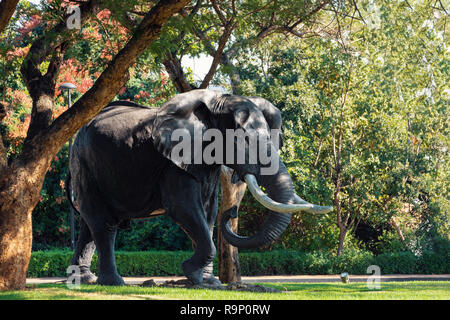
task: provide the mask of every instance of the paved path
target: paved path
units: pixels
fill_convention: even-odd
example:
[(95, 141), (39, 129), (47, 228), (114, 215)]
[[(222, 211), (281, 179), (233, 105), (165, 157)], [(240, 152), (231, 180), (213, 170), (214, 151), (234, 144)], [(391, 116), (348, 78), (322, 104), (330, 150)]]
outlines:
[[(246, 283), (282, 282), (303, 283), (318, 283), (341, 282), (339, 275), (277, 275), (275, 276), (246, 276), (242, 277), (242, 281)], [(445, 274), (441, 275), (381, 275), (381, 282), (400, 281), (450, 281), (450, 274)], [(144, 281), (152, 279), (157, 283), (161, 283), (165, 281), (184, 279), (184, 277), (124, 277), (125, 283), (131, 285), (138, 285), (143, 283)], [(65, 282), (66, 278), (58, 277), (52, 278), (31, 278), (27, 279), (27, 284), (48, 284)], [(350, 282), (366, 282), (369, 275), (349, 275)]]

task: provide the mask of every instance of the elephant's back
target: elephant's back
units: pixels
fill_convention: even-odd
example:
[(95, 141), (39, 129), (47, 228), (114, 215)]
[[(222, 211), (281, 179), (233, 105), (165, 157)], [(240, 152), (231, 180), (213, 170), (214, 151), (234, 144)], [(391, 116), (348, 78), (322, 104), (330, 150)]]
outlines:
[(133, 135), (137, 134), (141, 131), (150, 131), (158, 109), (145, 107), (128, 101), (116, 101), (107, 106), (85, 126), (87, 134), (97, 134), (119, 140), (124, 140)]
[(80, 192), (84, 189), (86, 193), (94, 193), (96, 189), (89, 186), (102, 186), (102, 199), (108, 202), (111, 207), (124, 212), (146, 212), (155, 200), (158, 177), (167, 165), (167, 160), (159, 154), (153, 144), (151, 133), (152, 124), (157, 109), (125, 104), (124, 105), (116, 103), (106, 107), (89, 123), (80, 130), (74, 143), (70, 160), (70, 168), (74, 181), (82, 186)]
[[(152, 126), (158, 109), (145, 107), (128, 101), (116, 101), (107, 106), (95, 117), (81, 129), (77, 135), (74, 146), (78, 152), (78, 157), (86, 157), (90, 158), (95, 157), (106, 158), (112, 155), (117, 159), (132, 157), (134, 160), (140, 153), (136, 152), (144, 147), (148, 151), (153, 148), (152, 135)], [(99, 159), (89, 159), (94, 161)]]

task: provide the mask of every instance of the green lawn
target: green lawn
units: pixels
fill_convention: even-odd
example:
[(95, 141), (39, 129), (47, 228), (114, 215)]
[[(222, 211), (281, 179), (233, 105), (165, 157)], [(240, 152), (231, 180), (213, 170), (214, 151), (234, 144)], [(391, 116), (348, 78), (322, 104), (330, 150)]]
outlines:
[(114, 299), (138, 299), (163, 300), (167, 299), (188, 300), (244, 300), (320, 300), (325, 299), (332, 300), (336, 299), (345, 300), (364, 299), (362, 300), (383, 299), (412, 300), (439, 299), (450, 300), (450, 282), (415, 281), (413, 282), (391, 282), (381, 283), (381, 290), (369, 290), (365, 283), (352, 283), (348, 284), (336, 283), (267, 283), (263, 285), (283, 290), (281, 293), (259, 293), (198, 289), (184, 289), (152, 287), (148, 288), (132, 286), (118, 287), (110, 287), (91, 285), (82, 285), (80, 289), (69, 289), (63, 284), (41, 285), (30, 287), (23, 291), (0, 292), (0, 300), (7, 299), (50, 299), (54, 300), (65, 299), (109, 300)]

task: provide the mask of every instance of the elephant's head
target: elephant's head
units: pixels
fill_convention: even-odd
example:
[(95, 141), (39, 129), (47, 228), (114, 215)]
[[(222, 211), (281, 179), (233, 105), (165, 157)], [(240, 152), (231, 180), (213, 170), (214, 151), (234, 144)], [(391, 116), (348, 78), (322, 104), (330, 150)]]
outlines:
[[(227, 95), (208, 90), (195, 90), (187, 93), (179, 94), (164, 104), (159, 111), (153, 125), (152, 134), (153, 140), (158, 150), (177, 165), (200, 179), (208, 167), (224, 165), (232, 168), (239, 179), (246, 182), (253, 196), (269, 210), (267, 220), (259, 231), (251, 237), (242, 237), (232, 232), (227, 223), (230, 218), (237, 215), (236, 208), (229, 209), (222, 217), (222, 231), (225, 238), (232, 245), (243, 248), (253, 248), (267, 245), (279, 237), (289, 224), (293, 212), (303, 211), (318, 213), (327, 213), (333, 208), (312, 205), (296, 195), (289, 175), (277, 152), (279, 143), (281, 143), (281, 112), (268, 101), (262, 98)], [(265, 188), (267, 195), (261, 190), (260, 185)]]

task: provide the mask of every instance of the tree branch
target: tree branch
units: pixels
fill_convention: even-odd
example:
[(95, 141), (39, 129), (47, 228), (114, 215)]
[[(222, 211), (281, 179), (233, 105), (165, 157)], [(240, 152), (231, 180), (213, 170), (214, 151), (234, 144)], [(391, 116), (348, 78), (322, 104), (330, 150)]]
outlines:
[(365, 22), (365, 21), (357, 5), (356, 0), (353, 0), (354, 7), (356, 12), (358, 12), (359, 17), (364, 24)]
[(176, 89), (180, 93), (187, 92), (196, 88), (188, 82), (183, 71), (180, 60), (173, 54), (169, 53), (167, 58), (163, 60), (163, 64), (168, 72), (170, 78)]
[(226, 25), (228, 21), (227, 20), (221, 11), (216, 1), (217, 0), (210, 0), (214, 10), (222, 23), (224, 26)]
[[(33, 101), (30, 125), (28, 129), (27, 136), (24, 143), (26, 144), (40, 131), (47, 128), (51, 124), (52, 110), (54, 103), (54, 96), (57, 76), (63, 59), (63, 55), (69, 44), (68, 40), (76, 32), (67, 30), (66, 18), (61, 20), (51, 31), (47, 32), (32, 44), (28, 53), (21, 66), (21, 72), (30, 95)], [(85, 22), (91, 14), (99, 11), (99, 1), (95, 0), (91, 0), (80, 5), (81, 22)], [(40, 66), (51, 54), (52, 56), (49, 66), (45, 75), (40, 72)]]
[(41, 75), (39, 71), (39, 82), (33, 82), (28, 78), (30, 75), (24, 73), (24, 78), (29, 82), (33, 83), (35, 84), (29, 87), (29, 91), (33, 101), (31, 119), (26, 138), (24, 143), (26, 143), (41, 130), (48, 128), (52, 119), (52, 109), (54, 105), (54, 97), (57, 78), (61, 64), (62, 64), (65, 52), (68, 46), (68, 42), (65, 42), (56, 48), (48, 67), (47, 71), (45, 75)]
[(223, 33), (221, 36), (217, 50), (216, 49), (213, 57), (213, 61), (208, 72), (205, 76), (200, 87), (200, 89), (204, 89), (208, 86), (214, 75), (217, 69), (218, 64), (220, 63), (223, 52), (226, 44), (231, 35), (233, 28), (232, 20), (230, 20), (226, 25)]
[(253, 14), (261, 11), (268, 7), (274, 0), (271, 0), (266, 3), (266, 4), (251, 11), (245, 14), (244, 16), (240, 17), (239, 16), (239, 20), (245, 19), (247, 17)]
[[(4, 146), (1, 133), (0, 134), (0, 174), (7, 166), (7, 155), (6, 150)], [(0, 103), (0, 123), (1, 123), (6, 115), (6, 109), (3, 104)]]
[(128, 77), (128, 69), (152, 42), (157, 39), (161, 31), (163, 24), (173, 15), (190, 2), (190, 0), (161, 0), (150, 10), (136, 29), (132, 37), (113, 59), (94, 84), (81, 98), (77, 100), (73, 106), (58, 117), (53, 122), (47, 130), (42, 130), (30, 140), (30, 143), (25, 146), (17, 161), (25, 162), (29, 160), (33, 160), (37, 155), (44, 154), (54, 155), (71, 136), (87, 122), (93, 118), (104, 106), (110, 102), (127, 81)]
[(448, 14), (447, 10), (446, 10), (444, 5), (442, 4), (441, 0), (438, 0), (439, 3), (442, 9), (445, 13), (447, 16)]
[[(236, 68), (232, 63), (227, 53), (223, 52), (220, 56), (220, 64), (230, 69), (229, 75), (230, 77), (232, 89), (233, 94), (240, 95), (240, 85), (241, 81), (239, 73)], [(217, 56), (216, 50), (207, 36), (205, 32), (200, 30), (194, 26), (193, 31), (197, 37), (201, 40), (209, 55), (213, 57)]]
[(241, 78), (239, 72), (239, 71), (234, 65), (229, 58), (227, 54), (223, 53), (221, 59), (221, 64), (224, 66), (229, 68), (229, 70), (228, 74), (230, 78), (231, 82), (232, 93), (236, 95), (240, 95), (242, 94), (241, 85)]
[(0, 3), (0, 33), (5, 29), (14, 13), (19, 0), (2, 0)]
[(399, 225), (393, 216), (389, 222), (389, 223), (396, 231), (399, 237), (402, 242), (405, 242), (405, 238), (401, 229)]
[[(187, 92), (196, 88), (187, 80), (182, 67), (180, 59), (178, 59), (177, 54), (177, 50), (169, 50), (166, 55), (162, 63), (168, 73), (170, 78), (176, 89), (180, 93)], [(186, 8), (185, 8), (180, 11), (180, 15), (186, 18), (192, 18), (199, 10), (203, 0), (198, 0), (195, 5), (191, 9), (189, 15)], [(186, 35), (185, 31), (181, 31), (174, 43), (178, 43), (182, 42)]]
[(295, 28), (299, 24), (305, 21), (305, 20), (318, 12), (322, 9), (328, 4), (332, 2), (332, 0), (325, 0), (327, 1), (322, 1), (318, 6), (313, 9), (305, 16), (300, 19), (290, 27), (291, 29)]
[[(41, 64), (53, 51), (77, 32), (77, 30), (72, 31), (67, 28), (66, 19), (68, 17), (64, 17), (59, 23), (54, 26), (52, 30), (46, 33), (35, 41), (32, 44), (29, 51), (22, 64), (21, 69), (22, 74), (32, 75), (32, 77), (25, 79), (27, 86), (31, 86), (33, 85), (30, 81), (38, 81), (41, 74), (39, 68)], [(79, 7), (81, 16), (81, 24), (92, 14), (98, 12), (101, 0), (90, 0)]]

